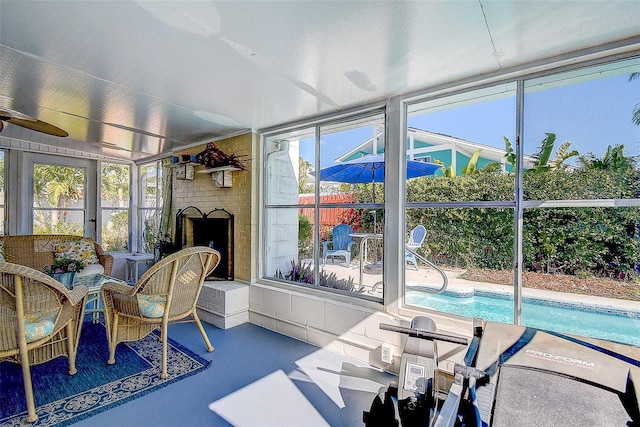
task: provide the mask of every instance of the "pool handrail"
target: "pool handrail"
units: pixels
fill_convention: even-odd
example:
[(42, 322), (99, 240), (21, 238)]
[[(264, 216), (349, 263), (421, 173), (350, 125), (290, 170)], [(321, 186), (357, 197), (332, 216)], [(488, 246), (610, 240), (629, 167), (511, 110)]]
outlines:
[(422, 292), (436, 294), (444, 292), (447, 288), (448, 284), (448, 279), (445, 272), (435, 264), (428, 260), (428, 259), (412, 249), (406, 247), (406, 251), (412, 254), (420, 261), (421, 261), (437, 271), (441, 275), (443, 279), (443, 283), (442, 287), (438, 288), (418, 287), (410, 287), (413, 289), (418, 290)]

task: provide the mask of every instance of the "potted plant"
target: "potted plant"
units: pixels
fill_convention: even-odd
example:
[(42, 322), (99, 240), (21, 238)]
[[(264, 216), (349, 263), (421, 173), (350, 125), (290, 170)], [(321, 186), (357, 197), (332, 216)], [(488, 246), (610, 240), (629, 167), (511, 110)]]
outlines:
[(75, 273), (80, 271), (86, 267), (86, 264), (82, 261), (78, 259), (73, 259), (68, 257), (64, 257), (55, 260), (53, 264), (45, 266), (44, 273), (59, 281), (68, 288), (71, 289), (73, 284)]

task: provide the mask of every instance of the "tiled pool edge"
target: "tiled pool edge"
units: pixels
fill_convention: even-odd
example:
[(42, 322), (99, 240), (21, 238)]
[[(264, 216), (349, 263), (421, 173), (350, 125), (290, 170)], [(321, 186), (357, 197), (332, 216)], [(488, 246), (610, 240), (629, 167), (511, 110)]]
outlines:
[[(555, 299), (529, 296), (523, 296), (522, 301), (528, 303), (545, 306), (569, 309), (615, 316), (620, 317), (640, 320), (640, 310), (623, 309), (601, 304), (563, 301)], [(492, 291), (481, 289), (476, 289), (472, 287), (462, 289), (448, 289), (441, 293), (447, 296), (461, 298), (470, 298), (474, 296), (480, 296), (506, 300), (513, 300), (513, 295), (508, 292)], [(409, 289), (420, 290), (419, 287), (413, 286)], [(434, 290), (436, 289), (428, 286), (421, 287)]]

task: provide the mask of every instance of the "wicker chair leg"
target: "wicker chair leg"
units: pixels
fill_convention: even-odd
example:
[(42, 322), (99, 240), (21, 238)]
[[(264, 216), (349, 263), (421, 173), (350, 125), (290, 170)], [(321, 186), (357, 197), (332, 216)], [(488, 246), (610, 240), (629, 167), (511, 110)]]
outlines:
[(21, 352), (20, 355), (23, 379), (27, 408), (27, 415), (26, 420), (29, 424), (35, 422), (38, 418), (35, 407), (35, 402), (31, 377), (30, 370), (30, 366), (28, 358), (28, 354), (25, 352)]
[(198, 316), (195, 309), (194, 309), (193, 314), (193, 318), (202, 336), (206, 346), (208, 352), (213, 352), (214, 348), (211, 344), (206, 333)]
[(162, 366), (161, 379), (166, 379), (168, 375), (167, 372), (167, 355), (168, 349), (167, 351), (168, 344), (167, 340), (168, 334), (168, 323), (165, 317), (162, 323), (161, 331), (162, 345)]
[(69, 375), (73, 375), (77, 373), (76, 364), (76, 348), (74, 341), (74, 326), (75, 326), (73, 322), (69, 322), (66, 326), (67, 342), (68, 358), (69, 368), (69, 372), (68, 370)]
[(107, 335), (109, 352), (109, 356), (107, 364), (112, 365), (110, 364), (115, 364), (115, 352), (117, 344), (118, 324), (118, 317), (117, 313), (113, 313), (113, 317), (111, 323), (111, 330), (107, 330)]

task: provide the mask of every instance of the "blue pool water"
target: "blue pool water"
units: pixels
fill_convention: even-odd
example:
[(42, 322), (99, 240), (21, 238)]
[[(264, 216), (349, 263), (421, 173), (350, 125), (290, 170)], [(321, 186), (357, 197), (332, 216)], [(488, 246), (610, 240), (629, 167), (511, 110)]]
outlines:
[[(522, 324), (535, 328), (610, 340), (640, 346), (640, 303), (637, 311), (608, 310), (602, 307), (587, 307), (586, 310), (576, 308), (564, 307), (571, 304), (542, 300), (527, 301), (525, 298), (522, 305)], [(408, 290), (405, 301), (409, 304), (468, 317), (479, 317), (485, 320), (507, 323), (513, 323), (513, 300), (500, 295), (483, 295), (477, 291), (473, 296), (448, 292), (436, 295), (412, 290)]]

